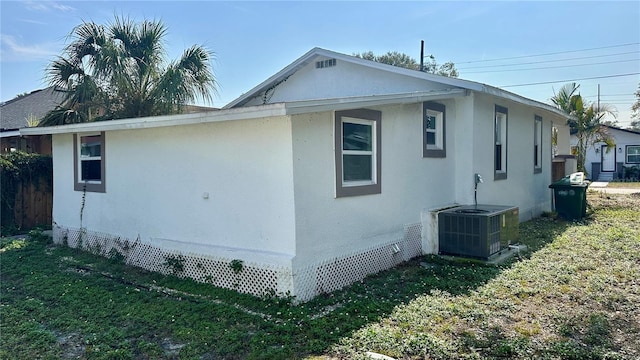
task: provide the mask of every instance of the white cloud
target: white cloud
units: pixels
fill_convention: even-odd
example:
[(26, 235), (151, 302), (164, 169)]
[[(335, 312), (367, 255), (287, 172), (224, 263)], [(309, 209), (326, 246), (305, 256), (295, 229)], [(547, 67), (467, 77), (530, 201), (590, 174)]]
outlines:
[(30, 19), (19, 19), (19, 21), (31, 24), (42, 25), (47, 25), (48, 23), (41, 21)]
[(35, 11), (46, 11), (49, 9), (48, 8), (44, 3), (40, 2), (27, 1), (23, 4), (25, 4), (27, 9)]
[(24, 3), (27, 9), (35, 11), (62, 11), (64, 12), (75, 11), (76, 9), (70, 6), (51, 1), (25, 1)]
[(58, 54), (61, 48), (59, 44), (51, 43), (32, 44), (26, 45), (22, 44), (13, 36), (4, 34), (0, 34), (1, 53), (0, 57), (0, 61), (4, 62), (7, 61), (36, 61), (45, 59), (49, 59), (53, 56)]
[(56, 3), (52, 3), (51, 5), (54, 9), (62, 11), (75, 11), (76, 9), (70, 6), (60, 4)]

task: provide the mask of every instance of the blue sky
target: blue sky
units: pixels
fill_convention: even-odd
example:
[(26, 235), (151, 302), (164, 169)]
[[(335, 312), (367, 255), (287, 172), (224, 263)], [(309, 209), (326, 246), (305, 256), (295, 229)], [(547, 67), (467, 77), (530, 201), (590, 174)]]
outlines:
[[(18, 94), (46, 87), (44, 70), (49, 62), (61, 52), (73, 27), (84, 21), (107, 23), (117, 14), (136, 19), (161, 19), (168, 27), (167, 46), (169, 59), (175, 59), (188, 47), (194, 44), (204, 45), (216, 53), (215, 74), (219, 83), (219, 95), (210, 106), (221, 107), (275, 73), (314, 47), (350, 54), (372, 50), (375, 54), (398, 50), (417, 58), (420, 54), (420, 39), (425, 41), (425, 53), (434, 55), (438, 62), (454, 61), (462, 78), (496, 86), (545, 103), (565, 83), (561, 80), (576, 80), (581, 86), (581, 94), (591, 101), (597, 101), (597, 88), (600, 83), (601, 101), (617, 106), (620, 124), (625, 127), (630, 121), (630, 110), (640, 79), (640, 1), (530, 1), (479, 1), (417, 2), (353, 1), (320, 2), (304, 1), (275, 2), (169, 1), (1, 1), (0, 5), (1, 41), (0, 62), (0, 99), (5, 102)], [(508, 86), (533, 83), (546, 83), (526, 86)]]

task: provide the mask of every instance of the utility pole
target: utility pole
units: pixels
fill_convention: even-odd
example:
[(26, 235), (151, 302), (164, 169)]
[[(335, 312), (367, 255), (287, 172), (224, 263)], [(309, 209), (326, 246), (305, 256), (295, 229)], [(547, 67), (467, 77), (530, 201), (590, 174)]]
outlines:
[(424, 40), (421, 40), (421, 44), (420, 59), (420, 66), (419, 71), (423, 72), (424, 70)]

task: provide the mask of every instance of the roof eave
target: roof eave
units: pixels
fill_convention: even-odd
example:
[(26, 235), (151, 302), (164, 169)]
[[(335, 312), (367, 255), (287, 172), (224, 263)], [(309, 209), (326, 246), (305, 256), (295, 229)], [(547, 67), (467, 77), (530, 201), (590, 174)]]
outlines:
[(5, 138), (19, 136), (21, 135), (21, 131), (18, 129), (2, 129), (4, 130), (0, 131), (0, 138)]
[(261, 118), (286, 115), (284, 104), (272, 104), (268, 105), (256, 106), (224, 110), (174, 115), (169, 115), (141, 118), (123, 119), (64, 125), (45, 127), (30, 128), (21, 130), (21, 135), (63, 134), (68, 133), (123, 130), (141, 129), (207, 123), (226, 121)]

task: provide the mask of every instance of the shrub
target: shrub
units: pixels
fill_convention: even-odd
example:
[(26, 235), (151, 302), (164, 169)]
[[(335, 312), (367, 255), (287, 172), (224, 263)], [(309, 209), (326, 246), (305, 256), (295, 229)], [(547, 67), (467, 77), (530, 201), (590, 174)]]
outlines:
[(634, 166), (624, 166), (623, 169), (623, 179), (631, 181), (640, 181), (640, 165), (636, 165)]

